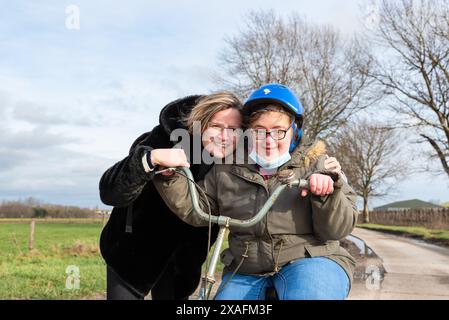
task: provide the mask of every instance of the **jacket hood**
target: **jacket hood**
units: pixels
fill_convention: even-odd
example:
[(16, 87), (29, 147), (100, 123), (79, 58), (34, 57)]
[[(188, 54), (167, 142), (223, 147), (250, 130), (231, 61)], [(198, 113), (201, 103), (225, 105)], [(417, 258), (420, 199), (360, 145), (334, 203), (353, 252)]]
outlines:
[(190, 113), (193, 108), (204, 95), (191, 95), (186, 97), (175, 100), (166, 105), (162, 110), (160, 114), (159, 121), (160, 124), (169, 136), (173, 130), (180, 128), (187, 128), (183, 120)]
[(325, 142), (321, 140), (309, 141), (303, 139), (299, 145), (291, 154), (292, 160), (287, 165), (299, 165), (302, 161), (305, 167), (309, 167), (313, 162), (317, 160), (322, 156), (327, 154), (327, 151)]

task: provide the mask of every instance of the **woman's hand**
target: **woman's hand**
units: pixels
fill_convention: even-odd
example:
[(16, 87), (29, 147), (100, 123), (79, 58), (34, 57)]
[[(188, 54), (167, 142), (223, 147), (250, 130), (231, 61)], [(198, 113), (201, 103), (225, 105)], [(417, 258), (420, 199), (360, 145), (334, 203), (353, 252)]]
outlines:
[[(315, 195), (319, 196), (323, 196), (328, 195), (333, 193), (334, 189), (333, 185), (334, 183), (331, 177), (326, 175), (318, 174), (314, 174), (310, 176), (309, 180), (310, 192)], [(304, 197), (308, 195), (308, 190), (303, 188), (300, 192), (301, 196)]]
[(175, 167), (185, 167), (189, 168), (190, 166), (185, 153), (183, 149), (155, 149), (151, 151), (151, 161), (153, 166), (157, 166), (170, 168)]

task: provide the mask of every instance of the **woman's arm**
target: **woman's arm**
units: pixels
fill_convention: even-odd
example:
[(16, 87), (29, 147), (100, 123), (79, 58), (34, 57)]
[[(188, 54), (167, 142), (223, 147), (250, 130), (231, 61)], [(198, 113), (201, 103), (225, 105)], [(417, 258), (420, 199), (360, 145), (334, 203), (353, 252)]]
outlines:
[[(187, 178), (176, 173), (170, 176), (157, 175), (153, 181), (155, 186), (162, 198), (173, 213), (174, 212), (180, 219), (189, 224), (195, 226), (207, 226), (208, 222), (201, 219), (194, 212), (191, 198), (189, 192)], [(199, 182), (198, 185), (205, 191), (206, 195), (199, 191), (198, 192), (200, 208), (206, 213), (208, 213), (208, 207), (206, 203), (206, 199), (208, 200), (212, 214), (216, 214), (218, 211), (217, 200), (217, 195), (215, 179), (215, 165), (206, 175), (204, 180)]]
[[(152, 180), (154, 173), (151, 169), (163, 163), (167, 166), (189, 166), (182, 149), (168, 149), (154, 148), (149, 141), (154, 140), (158, 137), (163, 140), (166, 134), (160, 126), (156, 126), (152, 131), (144, 134), (137, 138), (131, 147), (128, 156), (114, 165), (105, 172), (102, 177), (99, 185), (101, 201), (108, 205), (119, 207), (123, 207), (127, 206), (139, 197), (147, 183)], [(184, 160), (180, 162), (180, 152), (184, 156)]]
[(104, 172), (99, 182), (100, 198), (104, 204), (119, 207), (123, 207), (127, 206), (135, 200), (141, 193), (146, 184), (151, 180), (153, 175), (145, 170), (146, 153), (152, 150), (151, 147), (143, 145), (132, 146), (129, 152), (129, 155)]

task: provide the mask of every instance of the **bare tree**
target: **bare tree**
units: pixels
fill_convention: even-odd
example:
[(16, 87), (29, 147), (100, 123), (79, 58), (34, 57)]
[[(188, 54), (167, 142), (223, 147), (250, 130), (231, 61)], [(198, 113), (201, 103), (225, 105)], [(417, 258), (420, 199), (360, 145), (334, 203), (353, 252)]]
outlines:
[(297, 93), (305, 108), (305, 134), (312, 139), (318, 137), (325, 138), (339, 129), (353, 115), (380, 99), (380, 93), (370, 90), (373, 80), (367, 76), (374, 62), (364, 46), (357, 39), (344, 40), (336, 30), (329, 26), (319, 26), (311, 25), (297, 15), (293, 15), (288, 19), (282, 19), (272, 11), (249, 12), (245, 20), (245, 29), (236, 35), (226, 39), (226, 46), (220, 54), (219, 61), (224, 73), (216, 78), (218, 84), (238, 93), (243, 99), (253, 90), (266, 83), (281, 83), (293, 88)]
[(399, 158), (399, 153), (401, 146), (400, 134), (394, 130), (386, 128), (381, 124), (377, 124), (365, 120), (357, 123), (351, 124), (342, 129), (332, 140), (329, 144), (331, 154), (337, 157), (347, 177), (350, 184), (354, 189), (358, 196), (363, 198), (363, 219), (365, 223), (369, 223), (369, 199), (373, 197), (380, 197), (388, 195), (394, 187), (396, 180), (405, 177), (405, 162)]
[(402, 0), (394, 1), (382, 0), (378, 6), (378, 24), (372, 35), (372, 39), (381, 45), (382, 54), (375, 71), (372, 75), (392, 96), (390, 107), (401, 117), (395, 119), (393, 126), (411, 129), (412, 133), (416, 134), (417, 142), (429, 146), (427, 155), (430, 160), (437, 160), (441, 165), (434, 166), (434, 161), (430, 161), (433, 171), (445, 172), (449, 178), (449, 28), (449, 0)]

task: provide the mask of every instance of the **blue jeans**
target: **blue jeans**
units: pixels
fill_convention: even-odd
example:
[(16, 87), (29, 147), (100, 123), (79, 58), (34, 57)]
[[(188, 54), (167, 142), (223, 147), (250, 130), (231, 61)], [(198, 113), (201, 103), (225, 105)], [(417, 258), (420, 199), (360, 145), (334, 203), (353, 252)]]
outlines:
[(227, 273), (223, 278), (215, 299), (218, 300), (265, 300), (266, 289), (269, 287), (274, 287), (280, 300), (343, 300), (348, 296), (350, 288), (350, 281), (348, 276), (342, 267), (332, 260), (322, 257), (315, 257), (301, 259), (286, 265), (276, 274), (272, 276), (257, 276), (237, 274), (222, 288), (232, 273)]

